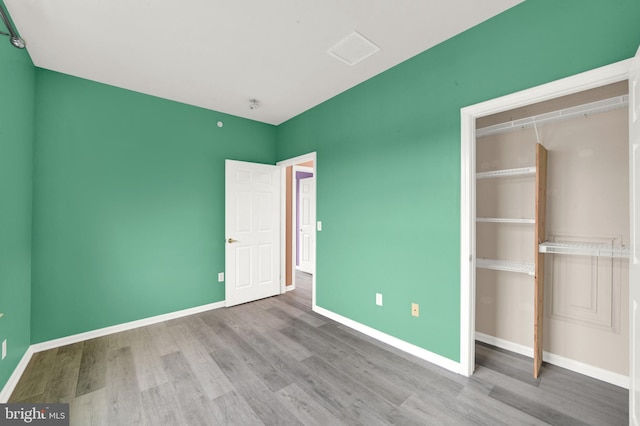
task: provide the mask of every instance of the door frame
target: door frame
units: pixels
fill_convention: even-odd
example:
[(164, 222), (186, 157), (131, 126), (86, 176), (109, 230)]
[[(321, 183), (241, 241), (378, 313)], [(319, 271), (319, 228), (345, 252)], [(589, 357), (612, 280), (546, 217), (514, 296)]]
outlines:
[[(294, 165), (292, 169), (292, 209), (294, 210), (291, 215), (296, 211), (298, 202), (297, 190), (296, 171), (312, 173), (315, 178), (315, 171), (313, 167), (300, 166)], [(299, 267), (296, 264), (298, 247), (297, 246), (297, 241), (298, 239), (294, 237), (292, 240), (292, 250), (293, 258), (292, 263), (294, 271)], [(299, 230), (295, 222), (292, 218), (292, 235), (299, 235)], [(292, 287), (296, 288), (295, 287), (295, 272), (292, 278)]]
[[(281, 189), (282, 196), (281, 203), (281, 278), (281, 294), (287, 291), (285, 279), (286, 281), (286, 171), (287, 167), (306, 162), (313, 161), (313, 172), (317, 182), (318, 171), (317, 162), (317, 152), (314, 151), (309, 153), (277, 162), (276, 165), (281, 167), (282, 178)], [(314, 226), (313, 244), (314, 256), (314, 273), (312, 276), (312, 308), (315, 308), (316, 304), (317, 260), (317, 226)], [(296, 251), (294, 233), (292, 232), (292, 266), (295, 271), (295, 259)], [(295, 289), (295, 273), (292, 275), (292, 281), (291, 290)], [(292, 191), (292, 205), (295, 200), (295, 191)], [(292, 219), (292, 230), (294, 232), (296, 228)], [(292, 173), (292, 183), (295, 182), (295, 175)], [(317, 215), (313, 218), (313, 222), (317, 222)], [(316, 192), (316, 213), (317, 211), (317, 190)]]
[(473, 374), (475, 367), (475, 342), (476, 252), (475, 248), (476, 242), (476, 133), (475, 123), (477, 118), (576, 93), (628, 79), (628, 75), (632, 59), (628, 59), (608, 65), (518, 92), (462, 108), (461, 113), (461, 217), (460, 229), (461, 233), (460, 252), (460, 374), (468, 377)]

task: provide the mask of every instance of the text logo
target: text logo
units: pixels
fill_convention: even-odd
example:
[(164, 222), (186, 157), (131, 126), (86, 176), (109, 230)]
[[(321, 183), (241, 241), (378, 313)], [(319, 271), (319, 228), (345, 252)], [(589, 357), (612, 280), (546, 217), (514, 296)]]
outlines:
[(69, 404), (0, 404), (0, 426), (28, 425), (47, 426), (69, 426)]

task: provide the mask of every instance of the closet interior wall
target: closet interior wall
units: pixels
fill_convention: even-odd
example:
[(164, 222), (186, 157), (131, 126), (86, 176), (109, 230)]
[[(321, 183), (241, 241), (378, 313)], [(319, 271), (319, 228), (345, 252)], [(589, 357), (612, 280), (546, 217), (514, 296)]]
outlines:
[[(624, 107), (612, 110), (478, 138), (476, 145), (476, 172), (535, 166), (535, 145), (539, 141), (548, 151), (546, 226), (546, 240), (580, 242), (616, 246), (629, 246), (629, 204), (628, 109)], [(619, 258), (560, 254), (545, 254), (545, 281), (544, 351), (562, 357), (622, 375), (628, 375), (628, 260)], [(527, 348), (533, 348), (534, 310), (534, 278), (525, 273), (499, 271), (477, 268), (476, 273), (476, 329), (479, 340), (501, 341)], [(483, 179), (476, 181), (477, 217), (532, 219), (535, 215), (535, 179), (529, 176), (504, 179)], [(498, 223), (478, 221), (476, 228), (477, 258), (533, 262), (537, 247), (534, 241), (535, 223)], [(600, 99), (589, 99), (590, 94), (604, 100), (626, 90), (626, 82), (585, 94), (573, 95), (572, 99), (560, 99), (510, 112), (485, 120), (485, 126), (556, 110)]]

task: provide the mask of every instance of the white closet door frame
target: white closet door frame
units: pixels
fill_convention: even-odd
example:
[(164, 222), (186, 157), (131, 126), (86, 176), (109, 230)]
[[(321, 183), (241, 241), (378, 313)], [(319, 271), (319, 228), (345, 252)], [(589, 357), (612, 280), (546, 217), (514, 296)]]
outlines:
[(625, 80), (627, 79), (631, 63), (629, 59), (512, 94), (470, 106), (461, 109), (461, 243), (460, 274), (461, 278), (460, 333), (460, 375), (471, 376), (475, 368), (475, 309), (476, 287), (475, 275), (476, 259), (476, 148), (475, 123), (477, 118), (521, 107)]
[(630, 334), (629, 348), (630, 352), (630, 376), (629, 397), (630, 425), (640, 426), (640, 346), (640, 320), (638, 316), (640, 312), (638, 305), (640, 301), (640, 226), (638, 219), (640, 215), (640, 119), (640, 47), (633, 61), (629, 78), (629, 128), (631, 185), (630, 184), (631, 230), (631, 252), (629, 268)]

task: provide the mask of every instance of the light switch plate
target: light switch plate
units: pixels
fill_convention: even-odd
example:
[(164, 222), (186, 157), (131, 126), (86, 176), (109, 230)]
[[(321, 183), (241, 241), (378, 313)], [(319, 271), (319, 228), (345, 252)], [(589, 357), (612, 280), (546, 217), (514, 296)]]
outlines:
[(220, 272), (218, 275), (218, 282), (224, 282), (224, 272)]
[(382, 293), (376, 293), (376, 305), (381, 306), (383, 305)]
[(317, 231), (322, 231), (322, 223), (321, 221), (317, 221)]

